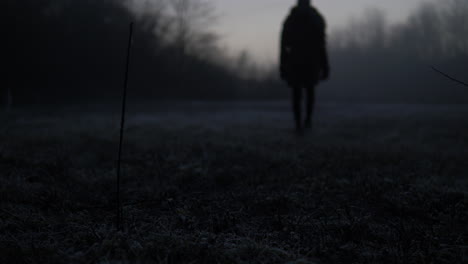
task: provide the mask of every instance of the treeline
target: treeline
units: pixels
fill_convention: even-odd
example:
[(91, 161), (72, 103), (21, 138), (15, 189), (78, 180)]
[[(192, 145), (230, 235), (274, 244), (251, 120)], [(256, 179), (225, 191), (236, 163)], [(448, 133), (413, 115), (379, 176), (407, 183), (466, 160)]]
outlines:
[[(387, 21), (385, 12), (377, 9), (364, 10), (362, 16), (351, 20), (346, 26), (328, 33), (328, 47), (331, 64), (331, 78), (317, 89), (320, 102), (369, 103), (427, 103), (434, 104), (459, 103), (463, 104), (468, 103), (468, 89), (444, 77), (432, 69), (432, 66), (463, 81), (468, 82), (468, 63), (468, 0), (455, 0), (435, 1), (422, 4), (410, 13), (406, 20), (397, 24), (392, 24)], [(250, 78), (257, 81), (258, 88), (245, 90), (245, 94), (265, 98), (266, 90), (275, 99), (287, 99), (289, 91), (278, 77), (276, 65), (263, 74), (263, 78)], [(253, 60), (241, 56), (239, 65), (243, 65)]]
[[(3, 50), (3, 60), (6, 77), (2, 90), (3, 101), (11, 94), (15, 104), (34, 104), (99, 102), (114, 101), (121, 96), (126, 48), (130, 21), (136, 21), (130, 83), (132, 89), (130, 96), (134, 99), (163, 99), (167, 98), (212, 99), (230, 97), (236, 97), (235, 88), (240, 80), (232, 73), (222, 67), (207, 55), (197, 51), (198, 46), (207, 45), (207, 50), (212, 50), (208, 46), (214, 43), (215, 36), (204, 32), (202, 28), (195, 32), (187, 27), (197, 25), (184, 9), (187, 4), (195, 1), (174, 0), (166, 3), (179, 3), (179, 6), (160, 14), (154, 13), (149, 14), (134, 12), (128, 7), (135, 4), (128, 1), (114, 0), (4, 0), (1, 5), (0, 16), (4, 30), (2, 32), (6, 46)], [(201, 12), (210, 12), (206, 7), (198, 6)]]
[(447, 0), (424, 3), (411, 14), (405, 22), (398, 24), (388, 24), (384, 12), (374, 9), (366, 10), (361, 19), (352, 20), (348, 26), (332, 33), (330, 37), (330, 50), (332, 61), (332, 78), (320, 91), (323, 99), (331, 101), (343, 101), (433, 103), (468, 103), (468, 89), (448, 80), (431, 69), (432, 66), (466, 81), (468, 77), (466, 70), (468, 66), (468, 0)]
[[(0, 4), (0, 16), (4, 46), (2, 51), (4, 78), (0, 93), (2, 103), (13, 100), (14, 104), (74, 104), (102, 102), (119, 102), (123, 81), (126, 46), (130, 20), (136, 22), (130, 77), (130, 100), (184, 99), (197, 100), (224, 99), (286, 99), (289, 95), (289, 91), (278, 77), (277, 66), (273, 66), (265, 73), (258, 69), (253, 59), (246, 53), (241, 55), (235, 60), (227, 58), (219, 47), (217, 37), (210, 28), (213, 23), (213, 10), (208, 0), (160, 0), (156, 1), (132, 0), (3, 0)], [(431, 65), (467, 82), (468, 52), (468, 0), (447, 0), (423, 4), (411, 14), (407, 21), (399, 24), (391, 24), (386, 21), (384, 13), (378, 10), (367, 10), (361, 19), (351, 21), (345, 28), (329, 33), (329, 50), (332, 68), (331, 79), (318, 89), (320, 101), (358, 102), (468, 103), (468, 89), (451, 82), (433, 71)]]

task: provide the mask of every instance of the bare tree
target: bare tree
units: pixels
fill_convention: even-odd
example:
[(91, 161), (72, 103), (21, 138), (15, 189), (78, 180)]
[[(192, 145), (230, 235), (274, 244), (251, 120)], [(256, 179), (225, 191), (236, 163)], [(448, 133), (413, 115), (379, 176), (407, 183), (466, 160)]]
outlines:
[(463, 54), (468, 56), (468, 40), (466, 37), (468, 34), (468, 2), (465, 0), (448, 0), (443, 2), (435, 1), (422, 4), (408, 19), (405, 23), (398, 26), (393, 27), (392, 45), (401, 51), (405, 50), (409, 53), (416, 54), (421, 58), (425, 58), (431, 60), (443, 58), (456, 57)]
[(208, 46), (213, 46), (217, 40), (217, 36), (213, 33), (212, 28), (213, 22), (215, 21), (214, 8), (210, 1), (203, 0), (169, 0), (168, 4), (169, 8), (168, 13), (172, 23), (172, 27), (170, 41), (179, 48), (182, 54), (189, 54), (196, 55), (202, 52)]
[(252, 58), (251, 54), (246, 50), (242, 50), (239, 54), (234, 63), (234, 72), (244, 79), (254, 79), (256, 75), (257, 69), (256, 65)]
[(389, 48), (394, 52), (431, 60), (443, 58), (454, 57), (461, 55), (468, 55), (468, 8), (468, 1), (464, 0), (449, 0), (443, 1), (433, 1), (424, 3), (410, 15), (406, 21), (402, 23), (394, 25), (388, 25), (385, 17), (385, 13), (378, 9), (368, 9), (363, 13), (362, 18), (356, 19), (352, 19), (346, 27), (334, 32), (331, 38), (332, 47), (336, 49), (349, 49), (369, 51), (370, 50), (378, 50), (384, 48)]
[(439, 37), (442, 39), (442, 46), (444, 54), (450, 56), (457, 56), (460, 54), (468, 55), (468, 1), (464, 0), (447, 0), (440, 6), (439, 11), (441, 15), (441, 21), (443, 29), (443, 35)]
[(125, 0), (127, 5), (135, 14), (144, 27), (154, 32), (165, 44), (176, 48), (179, 52), (179, 59), (187, 55), (195, 56), (199, 58), (208, 58), (214, 53), (219, 52), (218, 45), (218, 36), (214, 32), (212, 26), (216, 19), (214, 6), (211, 1), (207, 0)]
[(383, 49), (387, 43), (388, 27), (385, 14), (382, 10), (374, 8), (364, 10), (363, 19), (358, 19), (354, 18), (350, 20), (348, 26), (340, 30), (334, 32), (331, 37), (332, 47), (341, 48), (350, 48), (362, 50), (377, 49)]
[[(167, 36), (171, 26), (171, 23), (166, 14), (167, 5), (166, 1), (162, 0), (125, 0), (124, 5), (130, 9), (135, 16), (138, 23), (139, 28), (149, 32), (160, 38), (164, 41), (165, 36)], [(155, 47), (156, 50), (159, 47)]]
[(405, 35), (400, 36), (400, 41), (405, 42), (406, 47), (410, 47), (411, 52), (418, 54), (421, 57), (438, 57), (442, 55), (442, 41), (445, 31), (442, 25), (442, 18), (437, 4), (431, 2), (425, 3), (411, 16), (407, 22)]

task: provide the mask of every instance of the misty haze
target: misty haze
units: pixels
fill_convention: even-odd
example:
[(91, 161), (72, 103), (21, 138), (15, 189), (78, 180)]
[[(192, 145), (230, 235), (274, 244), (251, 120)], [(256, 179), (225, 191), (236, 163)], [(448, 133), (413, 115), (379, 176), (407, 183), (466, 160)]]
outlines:
[[(3, 34), (4, 79), (0, 96), (0, 263), (466, 263), (468, 238), (468, 162), (468, 0), (423, 1), (402, 20), (389, 20), (389, 11), (368, 6), (347, 23), (336, 24), (314, 1), (294, 0), (272, 27), (279, 28), (276, 41), (267, 48), (277, 47), (279, 53), (265, 61), (254, 47), (233, 47), (225, 44), (230, 30), (218, 26), (229, 15), (220, 11), (216, 0), (3, 0), (0, 6)], [(267, 5), (263, 11), (252, 8), (249, 13), (250, 31), (269, 23), (256, 22), (256, 14), (270, 10)]]

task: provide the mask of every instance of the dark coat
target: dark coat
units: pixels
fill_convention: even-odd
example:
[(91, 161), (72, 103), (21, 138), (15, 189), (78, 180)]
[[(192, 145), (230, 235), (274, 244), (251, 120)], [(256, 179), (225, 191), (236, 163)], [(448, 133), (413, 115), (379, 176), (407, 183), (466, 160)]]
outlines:
[(326, 48), (325, 20), (322, 16), (315, 8), (311, 7), (302, 8), (294, 7), (284, 23), (281, 38), (280, 70), (281, 78), (286, 81), (291, 85), (316, 85), (320, 80), (328, 79), (329, 69), (328, 58)]

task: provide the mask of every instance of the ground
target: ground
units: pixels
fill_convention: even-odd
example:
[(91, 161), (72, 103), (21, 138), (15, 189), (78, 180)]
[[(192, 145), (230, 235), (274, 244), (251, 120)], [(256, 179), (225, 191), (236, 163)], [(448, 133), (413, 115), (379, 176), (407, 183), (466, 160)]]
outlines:
[(115, 231), (116, 199), (116, 167), (119, 125), (118, 107), (96, 108), (74, 107), (62, 110), (21, 108), (0, 117), (0, 263), (467, 263), (468, 259), (468, 107), (441, 105), (364, 105), (324, 104), (318, 106), (313, 129), (300, 138), (292, 130), (292, 117), (287, 103), (253, 103), (160, 103), (150, 110), (134, 105), (129, 106), (125, 133), (122, 182), (123, 231)]

